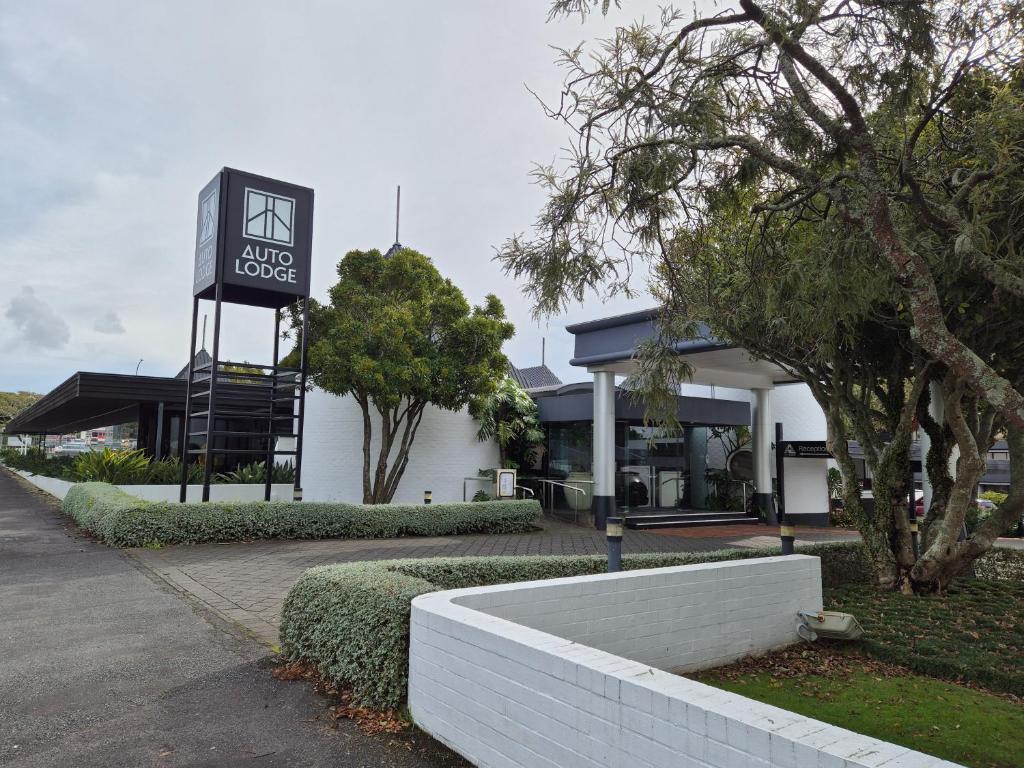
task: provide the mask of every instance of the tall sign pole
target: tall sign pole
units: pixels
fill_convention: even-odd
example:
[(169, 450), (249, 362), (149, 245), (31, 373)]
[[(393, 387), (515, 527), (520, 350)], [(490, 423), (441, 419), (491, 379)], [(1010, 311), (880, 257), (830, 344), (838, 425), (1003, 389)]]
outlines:
[(781, 551), (783, 555), (790, 555), (794, 553), (795, 531), (786, 514), (785, 485), (785, 455), (783, 435), (783, 425), (780, 421), (775, 423), (776, 465), (778, 508), (778, 517), (780, 528)]
[[(312, 189), (225, 167), (201, 190), (198, 202), (191, 339), (182, 444), (181, 501), (185, 500), (191, 459), (201, 457), (203, 468), (203, 502), (210, 499), (210, 484), (223, 454), (251, 454), (266, 460), (265, 497), (269, 501), (274, 454), (295, 454), (295, 496), (301, 499), (301, 449), (308, 340), (308, 311), (314, 194)], [(223, 303), (262, 307), (275, 310), (274, 353), (269, 365), (233, 362), (221, 358), (220, 339)], [(299, 367), (280, 366), (278, 347), (280, 310), (301, 303), (303, 316)], [(195, 343), (199, 300), (215, 301), (211, 362), (195, 366)], [(276, 450), (276, 440), (284, 435), (296, 438), (295, 451)], [(246, 445), (258, 447), (238, 448), (238, 440)], [(206, 428), (193, 430), (193, 422)]]

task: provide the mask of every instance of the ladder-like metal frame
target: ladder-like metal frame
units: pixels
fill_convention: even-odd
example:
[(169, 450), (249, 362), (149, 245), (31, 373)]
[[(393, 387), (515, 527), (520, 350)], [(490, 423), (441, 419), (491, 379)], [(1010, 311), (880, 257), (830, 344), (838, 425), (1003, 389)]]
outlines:
[[(186, 502), (189, 471), (192, 457), (203, 455), (203, 484), (202, 501), (209, 501), (212, 470), (211, 456), (215, 454), (251, 454), (265, 456), (264, 499), (270, 501), (275, 454), (295, 455), (293, 500), (302, 500), (301, 471), (308, 345), (309, 299), (300, 299), (302, 318), (299, 368), (280, 365), (279, 352), (281, 309), (275, 309), (273, 359), (270, 365), (221, 361), (219, 355), (222, 304), (221, 287), (219, 282), (216, 287), (211, 362), (197, 367), (195, 361), (199, 299), (194, 297), (181, 450), (180, 501)], [(216, 420), (231, 417), (266, 421), (266, 429), (257, 431), (216, 429)], [(216, 446), (217, 438), (248, 437), (265, 444), (260, 448), (238, 449)], [(295, 450), (276, 450), (275, 443), (279, 437), (295, 437)], [(206, 416), (206, 429), (192, 430), (192, 419)], [(199, 436), (205, 438), (201, 448), (191, 449), (192, 438)], [(225, 385), (244, 386), (244, 392), (225, 389)], [(231, 405), (243, 405), (245, 410), (232, 410)], [(281, 406), (285, 403), (291, 404), (285, 413)], [(200, 410), (193, 410), (194, 403), (200, 405)]]

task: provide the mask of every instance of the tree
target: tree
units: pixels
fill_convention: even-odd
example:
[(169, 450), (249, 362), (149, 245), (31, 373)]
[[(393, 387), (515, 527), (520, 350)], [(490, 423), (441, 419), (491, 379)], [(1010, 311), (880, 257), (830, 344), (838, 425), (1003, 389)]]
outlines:
[(43, 396), (35, 393), (23, 391), (16, 392), (0, 392), (0, 431), (19, 413), (31, 405)]
[(521, 468), (525, 465), (532, 463), (536, 446), (544, 440), (544, 434), (539, 422), (537, 405), (526, 391), (511, 377), (506, 376), (492, 393), (471, 402), (469, 411), (480, 424), (477, 437), (481, 442), (494, 439), (499, 447), (501, 467)]
[[(829, 420), (829, 439), (844, 474), (848, 505), (861, 512), (859, 522), (883, 583), (925, 590), (939, 588), (991, 543), (1000, 520), (963, 543), (956, 537), (996, 426), (1002, 424), (1013, 447), (1024, 425), (1018, 316), (1024, 267), (1020, 259), (1021, 171), (1021, 16), (1016, 7), (977, 0), (954, 2), (739, 0), (739, 10), (689, 19), (667, 10), (657, 24), (622, 28), (591, 57), (581, 48), (561, 53), (568, 73), (561, 104), (549, 113), (570, 125), (576, 137), (568, 166), (538, 168), (537, 178), (549, 193), (532, 238), (512, 237), (499, 253), (510, 273), (530, 278), (539, 312), (556, 310), (595, 287), (628, 292), (637, 260), (650, 264), (656, 293), (667, 305), (662, 331), (668, 340), (693, 330), (693, 319), (708, 320), (714, 332), (788, 368), (809, 384)], [(902, 496), (906, 492), (908, 453), (915, 418), (935, 436), (928, 464), (937, 468), (955, 443), (962, 453), (956, 471), (929, 510), (922, 557), (915, 558)], [(864, 514), (845, 440), (854, 436), (864, 444), (876, 483), (875, 511)], [(683, 374), (654, 343), (636, 384), (665, 394)], [(928, 383), (937, 382), (949, 414), (945, 426), (927, 423)], [(587, 12), (596, 2), (557, 0), (552, 13)]]
[[(508, 366), (500, 347), (515, 333), (512, 324), (506, 321), (503, 305), (494, 295), (487, 295), (484, 305), (471, 308), (460, 290), (449, 280), (441, 276), (428, 257), (406, 247), (386, 257), (376, 250), (349, 252), (337, 265), (338, 281), (329, 291), (329, 304), (311, 303), (308, 369), (312, 382), (332, 394), (352, 396), (361, 409), (363, 425), (363, 503), (390, 503), (403, 475), (425, 408), (430, 405), (455, 412), (493, 391)], [(371, 457), (376, 442), (376, 461)]]

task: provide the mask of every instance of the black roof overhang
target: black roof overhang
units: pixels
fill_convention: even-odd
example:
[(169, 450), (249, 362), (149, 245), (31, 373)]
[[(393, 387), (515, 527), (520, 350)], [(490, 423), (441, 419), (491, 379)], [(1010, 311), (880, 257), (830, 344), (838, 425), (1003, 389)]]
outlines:
[(172, 378), (85, 372), (78, 372), (10, 421), (5, 430), (11, 434), (34, 434), (71, 432), (137, 420), (140, 405), (161, 402), (180, 410), (184, 408), (186, 384), (184, 380)]
[[(61, 434), (138, 420), (142, 406), (155, 406), (161, 402), (172, 412), (185, 412), (187, 380), (181, 378), (78, 372), (10, 421), (4, 430), (10, 434)], [(225, 410), (251, 412), (256, 419), (266, 418), (267, 403), (272, 394), (266, 389), (235, 382), (218, 383), (217, 392), (226, 396)], [(290, 400), (274, 404), (274, 411), (286, 416), (292, 411)]]
[[(682, 425), (724, 426), (749, 426), (751, 415), (749, 402), (696, 397), (678, 396), (676, 417)], [(593, 420), (593, 397), (592, 384), (564, 385), (561, 390), (536, 396), (540, 421), (544, 423), (560, 423)], [(644, 406), (632, 402), (627, 393), (618, 390), (615, 399), (615, 419), (639, 424), (644, 422)]]

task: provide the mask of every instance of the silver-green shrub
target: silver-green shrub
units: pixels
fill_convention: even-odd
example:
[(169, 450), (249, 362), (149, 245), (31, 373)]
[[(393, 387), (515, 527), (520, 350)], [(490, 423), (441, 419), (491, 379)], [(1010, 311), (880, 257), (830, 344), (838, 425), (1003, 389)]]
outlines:
[(262, 539), (389, 538), (404, 536), (441, 536), (474, 533), (519, 533), (531, 530), (542, 512), (538, 502), (530, 500), (422, 505), (410, 504), (367, 505), (346, 503), (296, 502), (218, 502), (181, 504), (144, 501), (105, 483), (83, 483), (71, 487), (63, 502), (64, 511), (81, 526), (110, 546), (127, 547), (166, 544), (237, 541)]
[[(606, 571), (607, 559), (600, 555), (587, 556), (517, 556), (438, 558), (361, 562), (316, 567), (306, 571), (291, 589), (283, 607), (280, 634), (283, 650), (289, 659), (307, 659), (329, 680), (350, 688), (358, 703), (377, 708), (397, 708), (405, 701), (407, 684), (410, 607), (414, 596), (446, 589), (600, 573)], [(859, 542), (802, 546), (797, 551), (821, 557), (824, 586), (869, 581), (872, 573)], [(623, 569), (662, 567), (776, 555), (781, 551), (774, 549), (627, 555), (623, 557)]]

